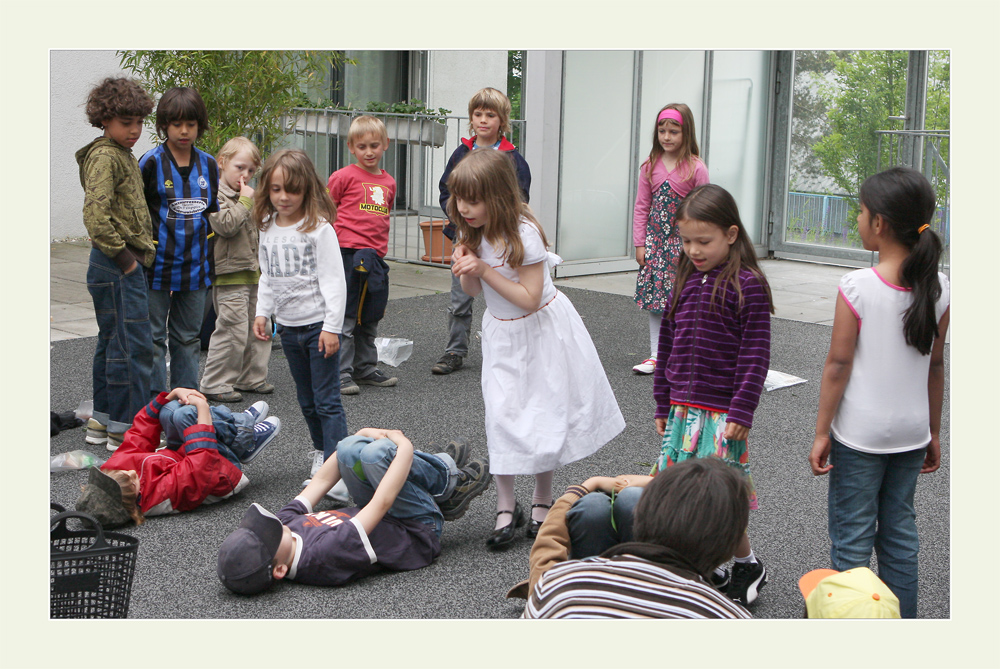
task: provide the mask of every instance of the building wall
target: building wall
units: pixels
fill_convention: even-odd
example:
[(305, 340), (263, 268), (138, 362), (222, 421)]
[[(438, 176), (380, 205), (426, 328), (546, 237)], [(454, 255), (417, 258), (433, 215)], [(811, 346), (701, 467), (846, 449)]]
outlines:
[(452, 110), (452, 114), (458, 116), (466, 116), (469, 98), (478, 90), (484, 87), (492, 87), (507, 93), (507, 51), (485, 51), (431, 50), (428, 55), (428, 106), (435, 108), (441, 107)]
[[(118, 60), (113, 50), (57, 50), (50, 53), (50, 144), (49, 148), (50, 180), (49, 202), (50, 210), (50, 236), (54, 239), (86, 236), (87, 232), (82, 222), (83, 190), (79, 180), (79, 169), (74, 156), (76, 151), (104, 132), (91, 126), (86, 120), (85, 107), (88, 92), (106, 76), (127, 76), (118, 66)], [(132, 150), (138, 157), (154, 146), (148, 135), (144, 135)]]

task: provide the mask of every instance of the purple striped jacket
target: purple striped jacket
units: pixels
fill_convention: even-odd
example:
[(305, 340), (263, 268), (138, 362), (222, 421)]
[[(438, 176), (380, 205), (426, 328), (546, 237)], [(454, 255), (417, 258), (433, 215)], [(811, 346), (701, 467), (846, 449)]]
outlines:
[(767, 294), (763, 282), (746, 269), (741, 270), (739, 277), (744, 302), (741, 309), (735, 288), (730, 284), (719, 288), (715, 307), (710, 306), (713, 285), (723, 266), (719, 265), (706, 273), (695, 271), (686, 282), (674, 318), (662, 320), (654, 379), (654, 398), (657, 404), (656, 418), (667, 418), (671, 403), (691, 404), (727, 413), (729, 421), (750, 427), (768, 369), (770, 354), (770, 313)]

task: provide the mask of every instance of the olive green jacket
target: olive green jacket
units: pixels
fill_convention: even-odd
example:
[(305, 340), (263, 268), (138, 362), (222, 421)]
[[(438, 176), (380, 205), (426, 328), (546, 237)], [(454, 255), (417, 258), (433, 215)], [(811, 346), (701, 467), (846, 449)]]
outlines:
[(100, 137), (76, 152), (75, 156), (80, 168), (80, 179), (85, 192), (83, 220), (94, 247), (113, 260), (124, 273), (134, 260), (147, 267), (152, 264), (155, 254), (150, 217), (144, 194), (143, 182), (137, 160), (130, 149), (123, 147), (110, 138)]

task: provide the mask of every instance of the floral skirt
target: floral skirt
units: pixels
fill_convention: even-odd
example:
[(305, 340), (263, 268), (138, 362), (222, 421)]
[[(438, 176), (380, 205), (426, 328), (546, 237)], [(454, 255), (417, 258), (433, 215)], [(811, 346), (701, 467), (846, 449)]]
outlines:
[(728, 414), (679, 404), (671, 404), (659, 458), (651, 473), (653, 475), (675, 464), (691, 458), (718, 457), (737, 469), (746, 476), (750, 495), (750, 508), (756, 510), (758, 506), (756, 493), (749, 467), (749, 451), (745, 440), (735, 441), (725, 440), (724, 434)]

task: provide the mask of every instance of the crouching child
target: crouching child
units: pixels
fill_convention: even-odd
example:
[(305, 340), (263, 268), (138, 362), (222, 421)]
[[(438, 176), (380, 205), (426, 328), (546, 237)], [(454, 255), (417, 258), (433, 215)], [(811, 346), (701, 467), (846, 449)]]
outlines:
[(168, 393), (162, 392), (135, 416), (132, 427), (125, 433), (122, 444), (100, 469), (91, 469), (89, 480), (76, 504), (76, 510), (93, 515), (106, 529), (126, 524), (131, 520), (140, 525), (146, 517), (191, 510), (201, 505), (227, 499), (249, 485), (242, 466), (255, 459), (280, 431), (280, 418), (267, 416), (269, 408), (265, 402), (258, 402), (243, 412), (233, 413), (225, 407), (210, 407), (201, 393), (193, 389), (176, 388)]
[[(250, 595), (269, 589), (276, 580), (288, 579), (311, 585), (342, 585), (382, 569), (400, 571), (417, 569), (430, 565), (439, 554), (443, 521), (461, 518), (471, 500), (486, 490), (491, 479), (487, 459), (468, 461), (469, 447), (464, 441), (450, 441), (443, 453), (429, 454), (417, 451), (401, 431), (366, 428), (338, 443), (335, 457), (328, 458), (303, 491), (275, 515), (255, 503), (247, 511), (239, 527), (225, 539), (218, 553), (218, 574), (223, 585), (235, 593)], [(313, 508), (342, 477), (358, 507), (313, 512)]]

